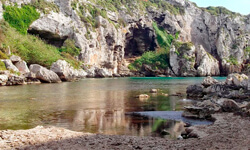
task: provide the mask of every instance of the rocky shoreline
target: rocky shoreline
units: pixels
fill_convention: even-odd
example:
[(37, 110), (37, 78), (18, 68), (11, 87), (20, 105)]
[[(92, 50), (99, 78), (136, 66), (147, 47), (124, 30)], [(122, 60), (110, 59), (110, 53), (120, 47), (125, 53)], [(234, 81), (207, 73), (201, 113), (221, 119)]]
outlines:
[(56, 127), (37, 127), (33, 129), (27, 130), (16, 130), (18, 131), (8, 130), (0, 131), (0, 149), (70, 149), (249, 149), (250, 135), (250, 131), (246, 125), (250, 123), (249, 118), (243, 118), (240, 116), (233, 115), (232, 113), (220, 113), (211, 115), (217, 120), (212, 125), (204, 126), (196, 126), (188, 128), (192, 135), (196, 135), (197, 138), (191, 138), (183, 140), (173, 140), (160, 138), (127, 136), (94, 134), (76, 132)]
[(185, 112), (184, 110), (183, 116), (187, 117), (196, 118), (210, 118), (212, 113), (225, 112), (234, 112), (235, 114), (239, 114), (243, 116), (250, 116), (250, 78), (244, 74), (240, 74), (234, 73), (236, 74), (230, 74), (227, 78), (225, 82), (220, 82), (210, 77), (205, 78), (201, 84), (192, 85), (187, 88), (187, 97), (200, 100), (201, 101), (193, 106), (185, 107)]

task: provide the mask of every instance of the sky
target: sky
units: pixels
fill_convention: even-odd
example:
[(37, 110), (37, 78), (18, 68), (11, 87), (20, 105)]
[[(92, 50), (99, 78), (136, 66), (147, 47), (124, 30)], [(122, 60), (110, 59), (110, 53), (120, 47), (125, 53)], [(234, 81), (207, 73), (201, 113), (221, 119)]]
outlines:
[(189, 0), (193, 2), (194, 2), (200, 7), (217, 6), (222, 6), (232, 11), (240, 13), (244, 15), (246, 15), (250, 14), (250, 0)]

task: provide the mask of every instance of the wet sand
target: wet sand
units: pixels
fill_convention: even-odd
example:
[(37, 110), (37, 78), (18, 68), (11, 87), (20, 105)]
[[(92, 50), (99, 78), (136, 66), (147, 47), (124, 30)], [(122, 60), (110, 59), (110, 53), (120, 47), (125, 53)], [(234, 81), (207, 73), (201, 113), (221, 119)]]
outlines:
[(213, 117), (217, 120), (211, 125), (206, 125), (190, 127), (199, 135), (199, 138), (195, 138), (180, 140), (173, 140), (160, 138), (148, 137), (123, 136), (115, 135), (110, 135), (92, 134), (77, 132), (72, 131), (60, 128), (52, 127), (45, 128), (43, 127), (37, 127), (33, 129), (27, 130), (18, 130), (14, 131), (10, 130), (6, 130), (0, 131), (0, 149), (41, 149), (39, 150), (48, 149), (119, 149), (123, 150), (136, 149), (202, 149), (238, 149), (245, 150), (250, 149), (250, 118), (243, 118), (239, 116), (236, 116), (230, 113), (214, 114)]

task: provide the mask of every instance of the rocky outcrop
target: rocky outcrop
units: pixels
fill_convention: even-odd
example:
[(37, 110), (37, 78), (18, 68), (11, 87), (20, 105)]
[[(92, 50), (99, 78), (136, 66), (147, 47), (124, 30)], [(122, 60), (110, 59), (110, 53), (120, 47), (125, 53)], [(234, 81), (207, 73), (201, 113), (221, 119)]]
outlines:
[(185, 110), (182, 115), (183, 116), (189, 118), (209, 119), (211, 119), (212, 114), (220, 112), (242, 112), (244, 113), (248, 111), (245, 111), (250, 109), (246, 107), (248, 106), (246, 105), (245, 105), (242, 107), (240, 107), (241, 104), (236, 102), (233, 100), (231, 99), (221, 98), (219, 99), (214, 99), (206, 100), (202, 102), (198, 102), (198, 103), (193, 105), (193, 106), (184, 107), (185, 109)]
[(246, 75), (242, 74), (243, 75), (237, 74), (230, 74), (227, 78), (225, 82), (218, 82), (210, 77), (206, 78), (203, 82), (201, 86), (201, 84), (192, 85), (188, 87), (187, 88), (187, 95), (189, 98), (202, 99), (200, 98), (205, 99), (209, 97), (225, 98), (237, 100), (241, 101), (250, 99), (250, 93), (248, 89), (248, 78)]
[(62, 81), (72, 81), (82, 78), (86, 77), (87, 73), (84, 70), (80, 69), (79, 70), (75, 69), (68, 63), (64, 60), (58, 60), (57, 62), (53, 63), (50, 70), (54, 72), (59, 76)]
[(30, 64), (29, 70), (30, 68), (30, 72), (28, 76), (29, 77), (37, 78), (38, 79), (42, 81), (40, 82), (53, 83), (57, 83), (61, 82), (61, 81), (57, 74), (54, 72), (50, 70), (46, 69), (46, 68), (36, 64), (32, 64), (31, 66)]
[(170, 50), (170, 67), (171, 67), (173, 71), (176, 76), (196, 76), (196, 71), (194, 67), (195, 65), (195, 46), (191, 43), (181, 43), (181, 47), (180, 45), (179, 48), (175, 48), (174, 44)]
[(197, 71), (198, 76), (219, 76), (220, 74), (219, 61), (215, 59), (212, 55), (205, 51), (205, 50), (202, 46), (198, 46), (198, 48), (196, 50), (196, 65), (198, 66)]
[(248, 81), (249, 79), (247, 78), (249, 77), (243, 74), (239, 75), (241, 74), (230, 74), (227, 78), (225, 84), (231, 86), (238, 88), (242, 88), (247, 89), (248, 87), (248, 83), (249, 85)]

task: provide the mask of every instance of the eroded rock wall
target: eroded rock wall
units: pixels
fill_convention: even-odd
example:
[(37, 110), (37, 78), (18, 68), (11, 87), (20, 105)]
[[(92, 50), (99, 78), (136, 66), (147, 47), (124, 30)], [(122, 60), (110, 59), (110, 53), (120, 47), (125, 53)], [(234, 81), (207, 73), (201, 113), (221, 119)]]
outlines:
[[(94, 18), (95, 26), (83, 19), (87, 17), (92, 17), (88, 10), (84, 10), (84, 13), (80, 13), (83, 8), (79, 5), (90, 5), (99, 9), (105, 9), (87, 0), (45, 0), (56, 4), (60, 11), (46, 14), (41, 13), (41, 17), (32, 24), (29, 29), (30, 33), (38, 35), (48, 41), (48, 43), (58, 46), (62, 46), (65, 40), (69, 38), (76, 42), (76, 46), (80, 48), (81, 52), (78, 58), (81, 61), (83, 61), (85, 66), (91, 67), (104, 68), (111, 74), (117, 74), (127, 72), (127, 64), (125, 61), (125, 56), (130, 57), (136, 55), (140, 55), (148, 50), (155, 50), (157, 47), (156, 36), (152, 26), (153, 21), (166, 30), (169, 34), (173, 35), (180, 32), (178, 40), (182, 42), (192, 42), (194, 46), (190, 59), (185, 61), (179, 57), (175, 57), (172, 49), (170, 60), (170, 66), (173, 72), (178, 76), (192, 76), (223, 75), (235, 72), (241, 72), (244, 67), (249, 61), (249, 52), (244, 51), (250, 44), (250, 16), (237, 15), (233, 16), (224, 14), (213, 15), (203, 9), (199, 8), (189, 1), (177, 0), (166, 0), (171, 4), (184, 9), (185, 13), (181, 14), (174, 14), (167, 10), (162, 10), (150, 7), (142, 11), (136, 7), (128, 13), (128, 8), (124, 7), (120, 7), (117, 12), (108, 10), (106, 18), (101, 15)], [(30, 0), (11, 0), (6, 3), (17, 3), (18, 5), (30, 3)], [(137, 6), (137, 1), (134, 1), (132, 5)], [(76, 2), (76, 7), (71, 5)]]

